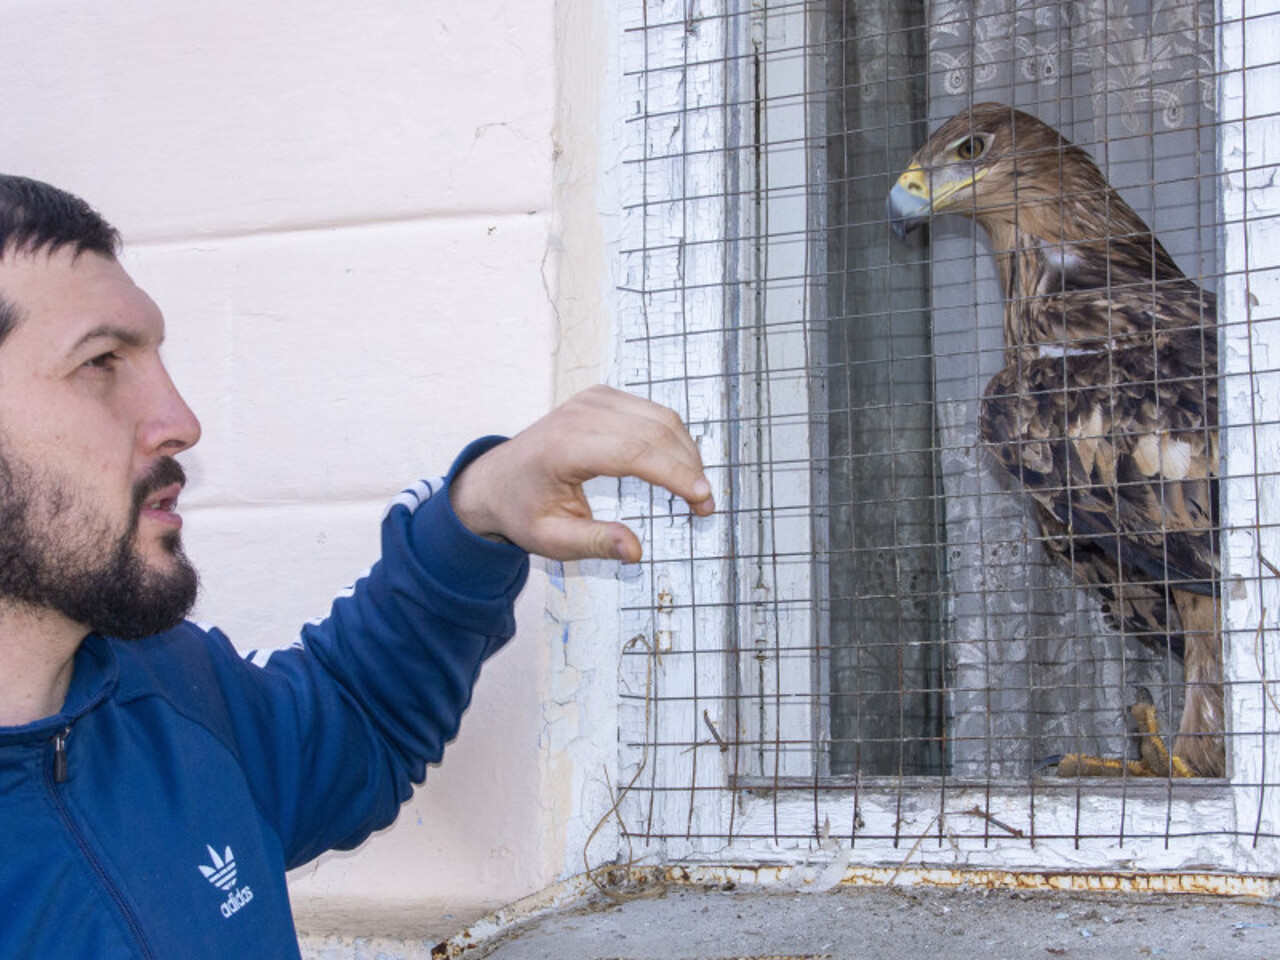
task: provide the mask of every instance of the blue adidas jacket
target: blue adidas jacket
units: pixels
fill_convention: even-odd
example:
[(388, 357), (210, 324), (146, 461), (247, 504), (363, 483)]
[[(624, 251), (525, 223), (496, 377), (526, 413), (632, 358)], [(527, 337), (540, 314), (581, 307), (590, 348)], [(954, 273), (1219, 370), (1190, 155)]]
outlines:
[[(70, 692), (61, 714), (21, 727), (0, 729), (0, 960), (56, 960), (298, 958), (284, 872), (332, 848), (349, 849), (389, 822), (455, 733), (482, 663), (514, 633), (513, 603), (527, 576), (528, 556), (514, 546), (483, 541), (462, 527), (437, 482), (406, 491), (389, 510), (382, 528), (382, 560), (332, 607), (329, 618), (305, 627), (299, 642), (256, 663), (239, 656), (222, 633), (187, 622), (162, 635), (127, 643), (91, 634), (78, 652)], [(493, 438), (469, 446), (450, 473), (497, 441)]]

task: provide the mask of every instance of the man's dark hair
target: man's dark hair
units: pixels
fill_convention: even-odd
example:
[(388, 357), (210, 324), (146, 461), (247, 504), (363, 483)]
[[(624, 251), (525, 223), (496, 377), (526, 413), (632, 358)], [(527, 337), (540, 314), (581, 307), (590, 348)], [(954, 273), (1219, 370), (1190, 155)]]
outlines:
[[(119, 235), (115, 228), (87, 203), (74, 195), (45, 183), (20, 176), (0, 175), (0, 260), (16, 252), (33, 253), (44, 250), (51, 254), (65, 246), (71, 245), (77, 255), (87, 251), (110, 257), (116, 256), (120, 245)], [(18, 322), (17, 308), (0, 295), (0, 344)]]

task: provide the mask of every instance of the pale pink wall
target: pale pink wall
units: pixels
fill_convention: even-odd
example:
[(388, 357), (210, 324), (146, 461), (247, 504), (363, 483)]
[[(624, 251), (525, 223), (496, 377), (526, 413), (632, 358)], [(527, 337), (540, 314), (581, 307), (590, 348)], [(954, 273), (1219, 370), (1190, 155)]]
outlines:
[[(0, 41), (0, 169), (48, 180), (83, 194), (121, 228), (128, 244), (126, 265), (159, 302), (168, 319), (167, 361), (206, 431), (186, 461), (193, 481), (184, 500), (189, 547), (205, 578), (199, 618), (220, 624), (244, 647), (284, 644), (375, 556), (377, 519), (386, 500), (407, 480), (442, 473), (463, 443), (482, 432), (513, 432), (547, 409), (555, 392), (556, 322), (545, 273), (552, 218), (555, 38), (553, 0), (394, 1), (232, 4), (204, 0), (41, 1), (6, 3)], [(522, 636), (488, 668), (460, 741), (393, 829), (353, 855), (331, 857), (295, 877), (295, 900), (309, 925), (351, 920), (356, 932), (368, 932), (370, 903), (389, 909), (407, 932), (452, 932), (463, 918), (529, 893), (555, 878), (564, 854), (547, 846), (541, 707), (548, 666), (542, 639), (544, 575), (538, 570), (520, 606)]]

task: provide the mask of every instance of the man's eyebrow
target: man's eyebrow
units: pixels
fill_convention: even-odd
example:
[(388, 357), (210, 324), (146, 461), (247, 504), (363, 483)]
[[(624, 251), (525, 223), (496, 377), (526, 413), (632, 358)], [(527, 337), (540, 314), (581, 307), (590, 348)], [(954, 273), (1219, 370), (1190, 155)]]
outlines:
[(108, 323), (102, 323), (88, 331), (75, 341), (68, 352), (74, 352), (95, 340), (104, 339), (115, 340), (126, 346), (137, 348), (146, 345), (148, 339), (142, 332), (116, 324)]

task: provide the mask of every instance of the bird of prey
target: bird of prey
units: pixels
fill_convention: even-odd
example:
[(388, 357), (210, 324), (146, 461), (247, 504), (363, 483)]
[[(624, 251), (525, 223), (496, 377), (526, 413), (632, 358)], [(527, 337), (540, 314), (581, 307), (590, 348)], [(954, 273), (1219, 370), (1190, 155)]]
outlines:
[(1004, 294), (1004, 368), (987, 384), (980, 410), (980, 434), (1002, 467), (1031, 498), (1045, 544), (1083, 584), (1100, 594), (1112, 625), (1183, 657), (1185, 708), (1171, 755), (1163, 744), (1149, 695), (1131, 707), (1143, 737), (1141, 762), (1070, 755), (1061, 759), (1058, 773), (1221, 777), (1225, 772), (1218, 557), (1217, 343), (1215, 298), (1184, 275), (1150, 229), (1109, 184), (1089, 155), (1039, 119), (1004, 104), (978, 104), (945, 122), (919, 150), (888, 196), (889, 222), (900, 237), (938, 213), (967, 215), (988, 233)]

